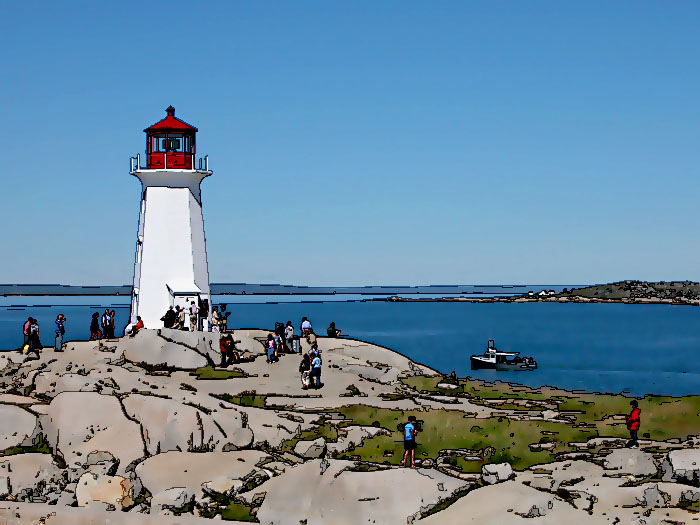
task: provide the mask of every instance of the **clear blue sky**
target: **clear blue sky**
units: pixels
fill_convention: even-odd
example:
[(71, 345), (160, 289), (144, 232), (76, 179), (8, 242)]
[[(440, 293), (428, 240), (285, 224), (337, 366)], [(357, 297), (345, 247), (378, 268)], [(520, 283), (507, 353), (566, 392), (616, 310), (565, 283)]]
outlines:
[(124, 284), (132, 281), (141, 184), (128, 174), (129, 157), (145, 150), (144, 128), (164, 117), (167, 105), (175, 105), (179, 117), (199, 127), (198, 153), (208, 154), (214, 174), (202, 184), (211, 282), (268, 282), (303, 285), (565, 283), (604, 282), (628, 278), (655, 280), (700, 279), (700, 176), (700, 4), (696, 2), (394, 2), (4, 2), (0, 28), (2, 174), (5, 191), (0, 194), (5, 244), (0, 264), (0, 281), (8, 283)]

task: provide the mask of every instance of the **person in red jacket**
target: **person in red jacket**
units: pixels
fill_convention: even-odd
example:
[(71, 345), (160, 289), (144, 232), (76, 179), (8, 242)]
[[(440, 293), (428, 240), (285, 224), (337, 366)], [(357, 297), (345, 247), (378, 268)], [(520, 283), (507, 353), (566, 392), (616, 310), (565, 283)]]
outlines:
[(641, 411), (638, 407), (638, 403), (637, 400), (633, 400), (629, 403), (632, 407), (632, 410), (630, 414), (627, 418), (627, 428), (629, 429), (631, 438), (630, 442), (628, 443), (628, 447), (633, 448), (638, 448), (638, 431), (640, 427), (641, 422), (640, 417)]

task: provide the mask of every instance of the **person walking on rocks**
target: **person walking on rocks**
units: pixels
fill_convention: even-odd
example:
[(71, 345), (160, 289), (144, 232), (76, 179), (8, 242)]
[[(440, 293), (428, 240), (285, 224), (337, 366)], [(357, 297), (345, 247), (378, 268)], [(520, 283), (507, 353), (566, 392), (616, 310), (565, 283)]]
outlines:
[(23, 346), (25, 346), (29, 344), (29, 331), (32, 319), (32, 317), (28, 317), (28, 320), (24, 323), (23, 328), (23, 333), (24, 337)]
[(641, 411), (638, 407), (638, 400), (633, 400), (629, 403), (632, 407), (631, 413), (627, 418), (627, 427), (630, 432), (631, 438), (627, 445), (628, 447), (633, 448), (639, 448), (638, 439), (638, 433), (641, 423), (640, 417)]
[(65, 334), (65, 329), (64, 324), (66, 320), (63, 314), (59, 314), (55, 322), (56, 326), (55, 341), (55, 352), (62, 352), (63, 338)]
[(404, 453), (403, 462), (404, 466), (408, 466), (407, 463), (409, 452), (411, 459), (411, 468), (416, 468), (415, 463), (415, 456), (416, 444), (415, 437), (418, 431), (416, 428), (416, 420), (415, 416), (408, 416), (408, 422), (404, 426)]
[(299, 371), (301, 375), (302, 389), (306, 390), (309, 388), (310, 380), (311, 361), (308, 354), (304, 354), (301, 362), (299, 367)]
[(194, 301), (191, 301), (191, 304), (189, 308), (190, 314), (190, 331), (195, 332), (197, 329), (199, 308), (197, 306)]
[(90, 327), (91, 336), (89, 340), (91, 341), (96, 340), (100, 340), (102, 335), (99, 325), (99, 313), (95, 312), (92, 316)]

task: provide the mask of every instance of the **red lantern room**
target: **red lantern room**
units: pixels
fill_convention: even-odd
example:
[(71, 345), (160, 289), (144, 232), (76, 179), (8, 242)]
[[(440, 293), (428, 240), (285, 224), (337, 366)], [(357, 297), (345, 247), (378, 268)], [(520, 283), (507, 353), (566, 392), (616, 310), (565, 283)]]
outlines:
[(175, 117), (175, 109), (172, 105), (166, 109), (167, 117), (143, 131), (147, 134), (147, 169), (184, 169), (189, 170), (194, 169), (195, 141), (195, 135), (198, 129)]

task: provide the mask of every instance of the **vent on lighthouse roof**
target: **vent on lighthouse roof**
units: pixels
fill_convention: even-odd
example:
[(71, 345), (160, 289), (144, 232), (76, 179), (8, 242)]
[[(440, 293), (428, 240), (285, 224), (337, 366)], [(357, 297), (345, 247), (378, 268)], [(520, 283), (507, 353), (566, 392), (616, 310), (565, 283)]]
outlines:
[(167, 114), (166, 118), (145, 129), (144, 132), (172, 131), (191, 131), (198, 132), (197, 128), (175, 117), (175, 109), (173, 106), (169, 106), (166, 110)]

